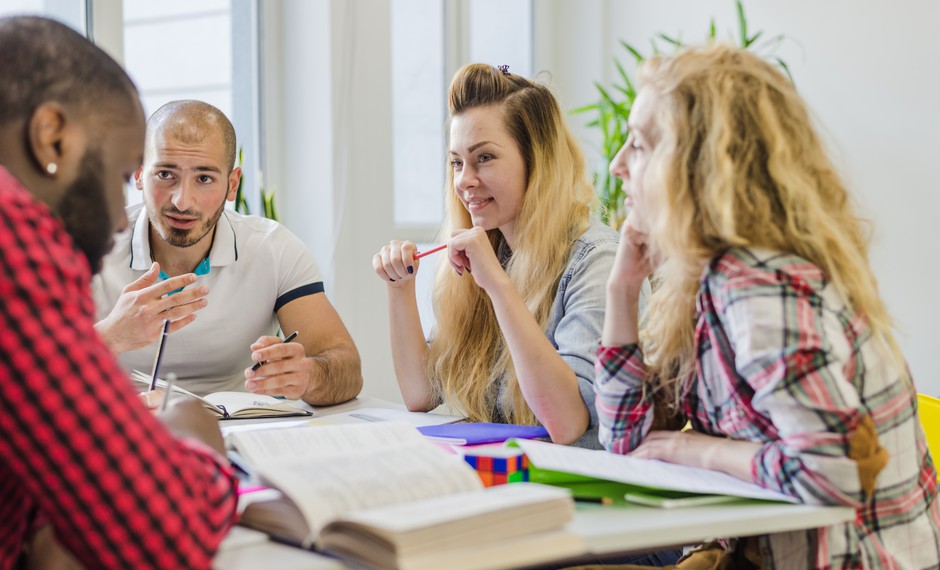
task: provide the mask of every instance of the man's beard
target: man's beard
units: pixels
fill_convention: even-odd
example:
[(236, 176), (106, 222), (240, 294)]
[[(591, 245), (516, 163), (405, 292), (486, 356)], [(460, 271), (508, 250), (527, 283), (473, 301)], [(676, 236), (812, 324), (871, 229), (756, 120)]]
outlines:
[[(169, 225), (165, 227), (165, 235), (161, 235), (165, 242), (174, 247), (187, 248), (195, 245), (214, 229), (224, 210), (225, 200), (222, 203), (219, 207), (207, 221), (200, 228), (184, 229), (175, 228)], [(163, 210), (162, 214), (202, 217), (189, 210), (185, 211), (179, 211), (171, 206)], [(155, 223), (156, 213), (149, 213), (151, 227), (158, 228), (161, 227)]]
[(113, 228), (109, 214), (109, 209), (102, 180), (103, 165), (100, 149), (89, 149), (83, 158), (81, 170), (77, 179), (69, 186), (59, 204), (58, 213), (67, 231), (71, 236), (76, 246), (86, 257), (93, 273), (101, 271), (103, 259), (113, 246)]

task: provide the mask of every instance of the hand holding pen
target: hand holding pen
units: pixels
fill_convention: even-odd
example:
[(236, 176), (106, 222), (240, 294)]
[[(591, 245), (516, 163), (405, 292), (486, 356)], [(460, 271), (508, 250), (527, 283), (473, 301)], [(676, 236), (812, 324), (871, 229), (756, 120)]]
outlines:
[[(252, 371), (255, 371), (263, 365), (267, 363), (267, 360), (260, 360), (254, 364), (251, 368)], [(292, 333), (281, 342), (288, 343), (292, 341), (299, 333), (296, 330)]]
[(162, 404), (159, 400), (156, 390), (164, 352), (166, 340), (169, 332), (170, 322), (167, 318), (162, 324), (162, 330), (157, 347), (154, 363), (150, 378), (151, 378), (148, 391), (140, 394), (144, 403), (148, 408), (154, 409), (159, 405), (163, 409), (169, 396), (170, 385), (163, 395), (163, 399)]
[(414, 242), (394, 240), (379, 251), (373, 258), (373, 269), (378, 276), (392, 287), (399, 288), (404, 286), (415, 278), (419, 265), (418, 259), (445, 249), (447, 244), (442, 244), (423, 252), (418, 252)]
[(292, 342), (298, 335), (296, 331), (283, 340), (275, 336), (262, 336), (251, 346), (253, 365), (245, 371), (245, 387), (249, 392), (277, 396), (283, 396), (290, 399), (300, 399), (308, 389), (312, 374), (313, 361), (306, 357), (304, 345), (298, 342)]

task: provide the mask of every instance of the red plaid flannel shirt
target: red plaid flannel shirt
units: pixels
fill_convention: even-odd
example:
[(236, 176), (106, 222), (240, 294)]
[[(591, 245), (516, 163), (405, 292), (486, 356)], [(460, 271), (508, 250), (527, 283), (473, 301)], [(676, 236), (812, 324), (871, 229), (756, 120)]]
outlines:
[(208, 568), (215, 550), (235, 519), (235, 479), (229, 466), (212, 451), (198, 442), (177, 440), (145, 409), (105, 343), (95, 334), (89, 265), (59, 221), (0, 165), (0, 570), (14, 568), (38, 516), (53, 524), (57, 538), (88, 568)]

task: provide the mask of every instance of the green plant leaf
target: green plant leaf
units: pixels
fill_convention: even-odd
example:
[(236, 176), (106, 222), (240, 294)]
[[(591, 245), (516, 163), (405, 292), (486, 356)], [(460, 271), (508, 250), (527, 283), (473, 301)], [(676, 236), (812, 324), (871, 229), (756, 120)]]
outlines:
[(758, 31), (755, 35), (747, 39), (744, 46), (746, 48), (750, 48), (750, 46), (754, 44), (761, 36), (763, 33), (763, 31)]
[(612, 106), (616, 106), (617, 104), (604, 88), (603, 86), (596, 82), (595, 81), (595, 85), (602, 97), (608, 104)]
[(741, 47), (747, 47), (746, 41), (748, 37), (747, 22), (742, 1), (743, 0), (736, 0), (736, 5), (738, 20), (740, 37)]
[(620, 39), (620, 43), (627, 51), (633, 55), (637, 63), (641, 62), (646, 58), (642, 54), (631, 45)]
[(778, 57), (776, 57), (775, 60), (778, 65), (783, 69), (791, 83), (795, 83), (794, 81), (788, 65), (785, 61)]
[(668, 43), (678, 48), (684, 46), (680, 39), (668, 36), (664, 33), (659, 33), (656, 35)]
[(597, 104), (590, 104), (570, 110), (569, 113), (574, 114), (578, 114), (583, 113), (589, 111), (597, 110), (598, 106)]
[(759, 46), (755, 46), (754, 51), (760, 53), (767, 53), (771, 54), (775, 52), (785, 39), (786, 41), (786, 36), (781, 33), (766, 40)]
[[(234, 206), (235, 211), (247, 215), (251, 213), (245, 197), (243, 188), (244, 182), (244, 170), (240, 171)], [(237, 155), (237, 167), (242, 168), (244, 161), (244, 152), (241, 146), (239, 147)]]
[(713, 16), (710, 21), (710, 26), (708, 36), (708, 40), (710, 41), (714, 41), (716, 37), (716, 29), (715, 20)]
[(626, 96), (628, 101), (632, 102), (636, 95), (636, 91), (627, 73), (620, 62), (615, 57), (614, 63), (622, 80), (626, 86), (617, 88)]

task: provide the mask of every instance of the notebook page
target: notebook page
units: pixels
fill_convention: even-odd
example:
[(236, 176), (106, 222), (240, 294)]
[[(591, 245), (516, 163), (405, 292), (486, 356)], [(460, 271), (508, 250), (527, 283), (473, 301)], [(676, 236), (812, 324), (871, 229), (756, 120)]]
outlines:
[(721, 472), (659, 461), (613, 454), (604, 451), (590, 450), (528, 440), (515, 440), (529, 458), (531, 464), (541, 469), (584, 475), (601, 479), (655, 488), (715, 495), (725, 495), (797, 503), (797, 499), (736, 478)]

